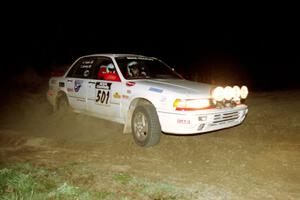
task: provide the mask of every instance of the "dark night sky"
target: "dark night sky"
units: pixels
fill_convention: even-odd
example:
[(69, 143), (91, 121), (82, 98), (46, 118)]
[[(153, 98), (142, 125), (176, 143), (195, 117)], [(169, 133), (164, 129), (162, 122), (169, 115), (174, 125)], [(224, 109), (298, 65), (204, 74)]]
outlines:
[(31, 67), (41, 74), (50, 71), (52, 66), (63, 64), (69, 64), (79, 56), (94, 53), (134, 53), (158, 57), (187, 76), (192, 77), (198, 74), (198, 78), (208, 82), (212, 79), (223, 81), (233, 80), (237, 83), (245, 83), (254, 89), (281, 89), (300, 86), (298, 79), (297, 70), (300, 64), (299, 49), (299, 32), (292, 18), (271, 17), (266, 14), (264, 18), (255, 18), (251, 15), (244, 19), (237, 17), (223, 19), (220, 15), (213, 19), (209, 17), (203, 18), (196, 14), (185, 17), (167, 14), (154, 18), (149, 17), (138, 19), (133, 16), (123, 19), (121, 14), (113, 18), (111, 13), (104, 12), (100, 18), (100, 12), (98, 17), (94, 15), (90, 18), (80, 17), (53, 17), (55, 13), (42, 19), (37, 15), (26, 17), (20, 16), (13, 20), (7, 20), (5, 24), (4, 43), (6, 70), (10, 75), (26, 67)]

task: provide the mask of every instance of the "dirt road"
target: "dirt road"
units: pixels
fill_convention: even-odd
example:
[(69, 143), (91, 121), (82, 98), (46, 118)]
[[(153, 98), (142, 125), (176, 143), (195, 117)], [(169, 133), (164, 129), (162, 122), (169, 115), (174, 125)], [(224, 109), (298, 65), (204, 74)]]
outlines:
[(174, 185), (183, 193), (182, 198), (191, 199), (300, 199), (300, 91), (290, 91), (250, 93), (248, 102), (249, 114), (242, 125), (228, 129), (211, 133), (191, 136), (179, 136), (163, 135), (159, 145), (145, 149), (140, 147), (135, 144), (131, 135), (122, 133), (122, 125), (83, 115), (70, 113), (66, 115), (53, 114), (45, 98), (45, 87), (39, 87), (39, 89), (17, 93), (13, 91), (1, 105), (0, 132), (0, 163), (6, 163), (30, 162), (41, 165), (56, 166), (72, 162), (81, 163), (89, 167), (97, 176), (93, 184), (93, 188), (107, 188), (114, 189), (114, 185), (104, 179), (107, 174), (119, 172), (130, 174), (135, 177)]

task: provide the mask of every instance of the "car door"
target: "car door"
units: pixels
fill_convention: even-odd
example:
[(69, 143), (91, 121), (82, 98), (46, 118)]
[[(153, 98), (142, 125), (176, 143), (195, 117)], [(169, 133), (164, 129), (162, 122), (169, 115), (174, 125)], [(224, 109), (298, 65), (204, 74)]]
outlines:
[(67, 94), (69, 101), (70, 106), (75, 110), (84, 112), (87, 111), (87, 99), (88, 87), (88, 83), (92, 75), (92, 71), (95, 61), (93, 57), (87, 57), (80, 59), (72, 68), (69, 72), (66, 78)]
[(109, 119), (115, 121), (120, 121), (121, 92), (121, 81), (113, 63), (110, 58), (103, 57), (99, 57), (97, 60), (94, 71), (94, 77), (88, 82), (88, 87), (87, 110), (94, 115), (98, 116), (102, 118)]

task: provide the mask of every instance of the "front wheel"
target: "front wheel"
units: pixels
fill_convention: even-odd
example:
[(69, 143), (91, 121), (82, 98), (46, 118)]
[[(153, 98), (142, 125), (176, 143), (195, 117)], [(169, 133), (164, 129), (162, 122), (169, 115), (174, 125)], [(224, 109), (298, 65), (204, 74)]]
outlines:
[(158, 144), (160, 140), (161, 132), (161, 128), (157, 114), (155, 108), (151, 105), (141, 105), (136, 107), (133, 113), (131, 122), (131, 126), (134, 139), (136, 143), (140, 146), (145, 147), (149, 147)]

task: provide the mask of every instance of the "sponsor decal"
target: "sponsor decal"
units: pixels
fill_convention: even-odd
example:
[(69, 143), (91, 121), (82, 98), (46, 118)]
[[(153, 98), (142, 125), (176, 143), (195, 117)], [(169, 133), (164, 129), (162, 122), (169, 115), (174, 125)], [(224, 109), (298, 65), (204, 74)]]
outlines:
[(127, 95), (122, 95), (123, 100), (124, 99), (128, 99), (130, 97)]
[(75, 80), (74, 85), (74, 91), (77, 92), (79, 91), (82, 85), (83, 81), (84, 80)]
[(150, 86), (149, 91), (160, 93), (164, 92), (162, 91), (164, 90), (157, 88), (151, 87)]
[(117, 99), (120, 99), (121, 97), (121, 95), (117, 92), (115, 93), (114, 93), (113, 97)]
[(90, 71), (88, 69), (84, 71), (83, 75), (84, 77), (88, 77), (90, 73)]
[(125, 91), (129, 94), (131, 94), (131, 90), (129, 90)]
[(85, 60), (87, 61), (83, 61), (82, 64), (93, 64), (94, 62), (94, 60)]
[(80, 66), (81, 69), (89, 69), (93, 66), (91, 65), (95, 62), (92, 60), (88, 61), (87, 59), (87, 61), (83, 61)]
[(98, 82), (95, 84), (96, 94), (96, 103), (99, 104), (106, 105), (110, 103), (109, 101), (110, 97), (110, 91), (112, 83), (102, 82)]
[(112, 83), (102, 82), (96, 82), (95, 87), (97, 89), (101, 89), (110, 90), (111, 88)]
[(177, 123), (180, 124), (190, 124), (190, 120), (182, 119), (177, 119)]

